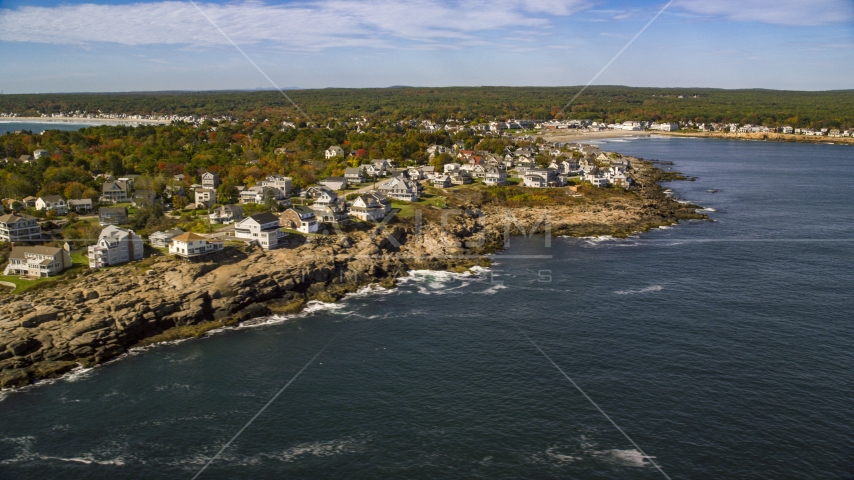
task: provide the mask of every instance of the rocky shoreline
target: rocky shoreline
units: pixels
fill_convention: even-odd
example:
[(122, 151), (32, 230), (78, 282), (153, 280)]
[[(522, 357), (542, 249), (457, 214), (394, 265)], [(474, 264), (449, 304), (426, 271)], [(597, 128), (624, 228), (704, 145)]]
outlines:
[(414, 217), (337, 235), (313, 236), (299, 246), (271, 251), (245, 246), (233, 246), (201, 262), (188, 262), (161, 255), (127, 265), (83, 273), (63, 284), (18, 295), (8, 295), (0, 312), (0, 388), (21, 387), (43, 379), (58, 377), (80, 366), (87, 367), (111, 360), (133, 347), (198, 336), (213, 329), (236, 325), (253, 317), (296, 313), (309, 301), (333, 302), (374, 282), (389, 288), (410, 270), (443, 270), (464, 271), (476, 265), (489, 265), (484, 255), (503, 249), (509, 236), (538, 234), (579, 236), (608, 235), (623, 237), (689, 219), (706, 219), (697, 206), (681, 203), (667, 196), (659, 182), (686, 179), (677, 172), (666, 172), (645, 161), (635, 160), (633, 174), (638, 187), (630, 193), (603, 197), (595, 187), (582, 191), (583, 196), (523, 205), (505, 204), (489, 196), (486, 190), (463, 190), (449, 197), (449, 209), (426, 209)]

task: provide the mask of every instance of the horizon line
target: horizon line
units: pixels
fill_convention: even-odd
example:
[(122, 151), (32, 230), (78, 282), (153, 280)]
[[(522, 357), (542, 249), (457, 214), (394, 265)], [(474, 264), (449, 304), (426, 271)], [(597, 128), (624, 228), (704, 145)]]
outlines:
[[(198, 89), (140, 90), (44, 92), (0, 93), (0, 95), (107, 95), (156, 94), (219, 93), (249, 93), (276, 92), (275, 88), (227, 88), (225, 89)], [(406, 89), (485, 89), (492, 88), (515, 89), (562, 89), (583, 88), (583, 85), (549, 86), (528, 85), (524, 86), (494, 85), (467, 86), (463, 85), (433, 86), (422, 86), (394, 85), (383, 87), (306, 87), (292, 86), (280, 88), (281, 90), (296, 91), (345, 90), (383, 90)], [(616, 85), (595, 85), (588, 88), (621, 88), (643, 90), (671, 90), (712, 91), (755, 91), (805, 93), (831, 93), (854, 92), (854, 87), (841, 89), (803, 90), (767, 88), (763, 87), (729, 88), (711, 87), (659, 87)]]

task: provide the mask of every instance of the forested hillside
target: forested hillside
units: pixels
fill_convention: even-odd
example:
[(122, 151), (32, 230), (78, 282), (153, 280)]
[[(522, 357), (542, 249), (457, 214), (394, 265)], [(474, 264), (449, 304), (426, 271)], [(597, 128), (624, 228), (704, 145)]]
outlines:
[[(668, 88), (636, 88), (600, 86), (587, 89), (562, 116), (559, 112), (581, 87), (537, 88), (531, 87), (429, 88), (342, 89), (292, 90), (287, 92), (315, 122), (361, 116), (386, 120), (427, 119), (441, 121), (451, 118), (471, 121), (516, 118), (550, 119), (555, 118), (571, 118), (613, 122), (629, 120), (717, 122), (819, 128), (854, 127), (854, 90), (818, 92)], [(210, 116), (231, 115), (243, 118), (259, 118), (305, 120), (280, 92), (273, 91), (239, 92), (157, 92), (151, 93), (0, 95), (0, 112), (35, 115), (72, 111), (139, 114), (165, 114)]]

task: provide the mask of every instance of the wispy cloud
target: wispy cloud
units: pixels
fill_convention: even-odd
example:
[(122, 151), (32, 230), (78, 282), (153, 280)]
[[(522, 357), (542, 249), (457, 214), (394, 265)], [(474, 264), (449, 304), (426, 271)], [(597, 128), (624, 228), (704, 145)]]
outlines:
[[(440, 42), (475, 40), (480, 34), (511, 29), (538, 30), (552, 26), (551, 15), (566, 16), (588, 8), (590, 0), (448, 1), (433, 0), (323, 0), (318, 2), (273, 4), (256, 1), (222, 4), (199, 4), (207, 15), (239, 44), (268, 44), (296, 50), (319, 50), (337, 47), (379, 47), (422, 46)], [(162, 1), (119, 5), (80, 4), (51, 7), (21, 7), (14, 9), (0, 9), (0, 41), (72, 44), (110, 43), (130, 45), (177, 44), (203, 47), (228, 43), (189, 2)]]
[(850, 0), (718, 0), (711, 1), (704, 0), (678, 0), (673, 6), (697, 14), (718, 17), (734, 21), (749, 21), (760, 22), (768, 24), (790, 26), (820, 26), (834, 24), (854, 22), (854, 3)]

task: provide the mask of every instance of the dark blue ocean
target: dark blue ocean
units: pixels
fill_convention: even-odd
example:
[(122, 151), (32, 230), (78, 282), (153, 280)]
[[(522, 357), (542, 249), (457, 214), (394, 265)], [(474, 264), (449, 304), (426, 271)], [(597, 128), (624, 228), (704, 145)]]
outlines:
[(515, 238), (491, 269), (471, 276), (418, 272), (391, 291), (359, 294), (331, 307), (315, 305), (308, 314), (137, 353), (67, 379), (6, 395), (0, 403), (0, 478), (80, 478), (191, 479), (325, 344), (329, 347), (200, 475), (200, 479), (265, 478), (531, 478), (652, 479), (665, 477), (543, 355), (547, 355), (672, 479), (841, 479), (854, 477), (854, 192), (854, 147), (666, 138), (650, 138), (602, 144), (605, 149), (668, 162), (697, 181), (668, 183), (678, 197), (709, 208), (710, 221), (689, 222), (624, 240), (553, 238), (548, 248), (543, 237)]
[(32, 132), (38, 134), (46, 130), (53, 130), (74, 131), (92, 126), (103, 125), (103, 123), (93, 124), (87, 124), (84, 119), (80, 121), (84, 123), (37, 122), (25, 122), (13, 121), (9, 118), (0, 118), (0, 135), (10, 133), (21, 130), (27, 130)]

